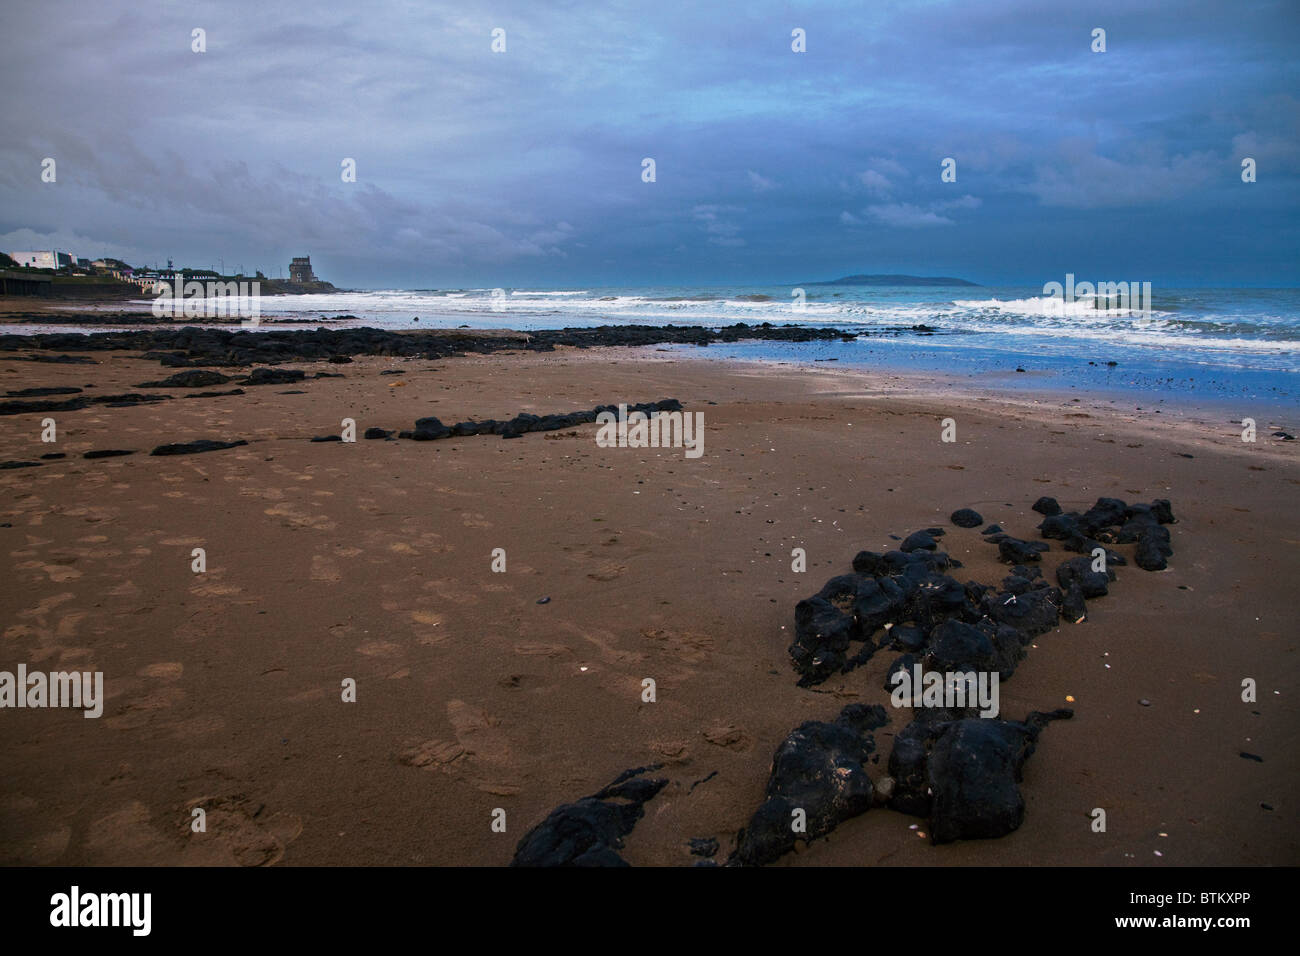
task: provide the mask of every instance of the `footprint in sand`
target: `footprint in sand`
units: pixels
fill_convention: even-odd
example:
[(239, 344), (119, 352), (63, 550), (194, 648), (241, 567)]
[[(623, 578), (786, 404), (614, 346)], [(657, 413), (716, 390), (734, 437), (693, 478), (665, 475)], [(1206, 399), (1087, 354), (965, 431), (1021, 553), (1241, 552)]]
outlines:
[(82, 576), (82, 572), (66, 565), (55, 564), (46, 564), (40, 561), (27, 561), (15, 565), (15, 570), (33, 570), (45, 573), (53, 583), (63, 583), (70, 580), (74, 580)]
[(665, 764), (682, 764), (690, 762), (690, 751), (686, 741), (674, 739), (675, 740), (655, 741), (650, 744), (650, 749), (660, 756)]
[(441, 627), (443, 620), (442, 616), (435, 612), (423, 610), (415, 610), (410, 612), (412, 622), (417, 626), (413, 628), (418, 643), (425, 646), (435, 646), (446, 642), (448, 635)]
[(401, 645), (395, 643), (378, 640), (362, 643), (357, 649), (359, 653), (371, 657), (391, 657), (400, 654), (402, 650)]
[(443, 768), (466, 756), (467, 752), (463, 746), (458, 743), (444, 740), (429, 740), (405, 749), (398, 754), (398, 762), (408, 766), (432, 769)]
[(749, 748), (751, 741), (750, 737), (738, 726), (730, 724), (719, 724), (703, 732), (705, 739), (710, 743), (723, 748), (739, 752)]
[(714, 643), (711, 637), (697, 633), (656, 628), (643, 628), (640, 633), (657, 648), (670, 655), (675, 659), (688, 664), (703, 664), (709, 659)]
[(118, 866), (147, 864), (171, 856), (175, 847), (162, 831), (153, 824), (153, 815), (145, 804), (137, 800), (132, 800), (117, 810), (93, 821), (86, 828), (85, 848), (91, 856), (99, 858), (99, 862)]
[(621, 576), (627, 569), (626, 565), (611, 563), (606, 563), (595, 571), (587, 574), (588, 579), (603, 582), (613, 580)]
[(407, 747), (398, 754), (398, 761), (406, 765), (463, 774), (471, 784), (481, 791), (496, 795), (512, 795), (519, 792), (519, 787), (500, 777), (511, 760), (512, 753), (505, 735), (499, 728), (499, 721), (480, 708), (461, 700), (450, 700), (447, 705), (447, 716), (456, 738), (455, 742), (444, 739), (433, 739)]
[(480, 598), (475, 594), (469, 592), (461, 582), (448, 579), (427, 581), (422, 586), (423, 590), (433, 591), (441, 598), (450, 602), (467, 605), (474, 605), (480, 603)]
[(326, 555), (315, 555), (312, 559), (312, 566), (310, 574), (312, 580), (336, 583), (340, 581), (342, 576), (337, 564)]
[[(206, 864), (251, 866), (269, 866), (283, 858), (285, 848), (303, 832), (300, 817), (287, 812), (268, 812), (266, 805), (240, 794), (229, 796), (205, 796), (188, 801), (179, 813), (178, 830), (185, 842), (185, 865)], [(206, 832), (196, 833), (192, 830), (194, 808), (204, 809)]]

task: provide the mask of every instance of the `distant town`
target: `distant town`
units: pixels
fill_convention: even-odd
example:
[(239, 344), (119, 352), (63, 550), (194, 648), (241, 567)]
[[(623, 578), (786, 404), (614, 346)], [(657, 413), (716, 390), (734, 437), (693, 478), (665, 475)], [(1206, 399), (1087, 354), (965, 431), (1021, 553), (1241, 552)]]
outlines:
[(0, 252), (0, 295), (47, 296), (117, 295), (125, 297), (154, 293), (161, 283), (171, 284), (174, 280), (259, 281), (261, 294), (299, 294), (337, 291), (336, 287), (314, 275), (309, 256), (294, 257), (288, 267), (289, 279), (270, 279), (259, 270), (250, 276), (243, 273), (223, 273), (210, 269), (177, 268), (169, 258), (166, 267), (135, 267), (121, 260), (107, 257), (92, 260), (56, 250)]

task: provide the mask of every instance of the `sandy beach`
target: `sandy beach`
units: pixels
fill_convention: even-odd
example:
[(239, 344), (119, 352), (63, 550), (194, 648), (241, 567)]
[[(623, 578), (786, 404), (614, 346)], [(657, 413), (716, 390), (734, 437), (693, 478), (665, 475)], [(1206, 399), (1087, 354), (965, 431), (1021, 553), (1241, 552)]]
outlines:
[[(908, 713), (892, 709), (882, 683), (893, 652), (812, 688), (798, 688), (789, 657), (794, 608), (863, 550), (886, 551), (914, 530), (941, 525), (957, 579), (996, 583), (1009, 571), (978, 529), (953, 528), (947, 516), (968, 507), (1020, 538), (1034, 538), (1039, 495), (1082, 512), (1100, 496), (1173, 502), (1169, 570), (1121, 567), (1108, 596), (1088, 602), (1088, 619), (1038, 636), (1000, 696), (1004, 718), (1069, 706), (1075, 715), (1046, 729), (1024, 771), (1025, 823), (1005, 838), (930, 845), (922, 820), (877, 806), (774, 865), (1243, 865), (1299, 862), (1297, 817), (1287, 795), (1297, 775), (1296, 632), (1291, 602), (1300, 564), (1297, 445), (1272, 438), (1262, 416), (1257, 443), (1242, 443), (1239, 422), (1084, 396), (1024, 396), (895, 373), (702, 361), (642, 348), (471, 355), (438, 361), (359, 356), (351, 364), (289, 362), (309, 375), (303, 383), (246, 387), (243, 394), (187, 399), (187, 389), (144, 389), (174, 397), (158, 403), (0, 416), (5, 461), (68, 457), (3, 472), (2, 668), (103, 670), (106, 701), (99, 720), (65, 709), (8, 711), (0, 721), (0, 861), (5, 864), (506, 865), (522, 835), (557, 806), (595, 792), (626, 769), (659, 763), (667, 780), (621, 851), (632, 865), (691, 865), (690, 838), (717, 838), (721, 863), (761, 800), (774, 749), (803, 720), (832, 720), (846, 703), (884, 703), (891, 723), (876, 732), (880, 774)], [(490, 434), (428, 442), (361, 440), (365, 428), (406, 429), (421, 415), (444, 421), (564, 412), (667, 398), (704, 415), (704, 453), (597, 446), (595, 424), (508, 440)], [(94, 352), (89, 365), (0, 360), (0, 391), (68, 387), (85, 395), (131, 393), (173, 371), (127, 352)], [(249, 443), (203, 454), (151, 458), (154, 446), (202, 438)], [(310, 442), (338, 432), (345, 417), (357, 422), (357, 442)], [(1067, 556), (1055, 543), (1042, 559), (1046, 576)], [(791, 549), (807, 549), (807, 571), (791, 571)], [(130, 456), (84, 460), (85, 451), (133, 450)], [(191, 832), (194, 807), (206, 810), (207, 833)], [(57, 442), (41, 442), (44, 417), (56, 419)], [(1243, 678), (1258, 682), (1258, 701), (1242, 702)], [(955, 420), (957, 441), (941, 442), (942, 419)], [(191, 570), (193, 548), (205, 549), (206, 572)], [(340, 700), (346, 678), (356, 680), (356, 703)], [(1097, 807), (1106, 809), (1107, 832), (1090, 828)], [(642, 701), (644, 678), (656, 680), (657, 700)], [(495, 809), (506, 811), (506, 833), (491, 829)], [(492, 571), (494, 549), (505, 549), (506, 571)]]

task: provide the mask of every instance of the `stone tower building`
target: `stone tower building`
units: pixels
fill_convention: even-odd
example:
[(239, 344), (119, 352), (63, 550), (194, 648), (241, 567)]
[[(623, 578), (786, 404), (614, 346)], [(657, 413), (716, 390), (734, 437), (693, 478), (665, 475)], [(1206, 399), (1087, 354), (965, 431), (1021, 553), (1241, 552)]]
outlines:
[(312, 271), (309, 257), (297, 257), (292, 259), (289, 269), (290, 282), (301, 284), (318, 281)]

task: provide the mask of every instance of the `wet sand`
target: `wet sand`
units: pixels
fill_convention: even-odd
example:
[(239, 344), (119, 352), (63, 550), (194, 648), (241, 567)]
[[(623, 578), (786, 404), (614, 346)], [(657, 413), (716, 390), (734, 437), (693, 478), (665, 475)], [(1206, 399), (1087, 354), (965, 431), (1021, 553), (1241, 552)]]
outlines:
[[(693, 361), (645, 349), (558, 352), (286, 365), (345, 377), (249, 388), (240, 396), (172, 400), (150, 405), (57, 412), (58, 443), (40, 442), (42, 413), (0, 416), (5, 461), (63, 451), (69, 458), (1, 473), (0, 669), (103, 670), (107, 700), (97, 721), (70, 710), (0, 710), (0, 862), (7, 864), (507, 864), (521, 835), (556, 806), (597, 790), (624, 769), (660, 762), (671, 782), (649, 805), (622, 853), (633, 865), (689, 865), (688, 838), (717, 836), (724, 859), (762, 795), (773, 750), (801, 720), (832, 719), (847, 702), (889, 703), (881, 682), (893, 652), (810, 690), (799, 688), (787, 654), (795, 606), (864, 549), (885, 550), (919, 527), (946, 526), (941, 546), (966, 564), (955, 577), (995, 583), (1008, 571), (976, 530), (952, 528), (947, 515), (968, 506), (1020, 538), (1037, 538), (1031, 503), (1042, 494), (1082, 511), (1100, 496), (1173, 502), (1173, 556), (1165, 573), (1122, 567), (1108, 597), (1089, 602), (1089, 621), (1040, 636), (1001, 693), (1002, 717), (1072, 705), (1076, 717), (1048, 727), (1025, 771), (1026, 822), (1006, 838), (930, 846), (923, 821), (877, 807), (775, 865), (950, 864), (1297, 864), (1296, 713), (1297, 445), (1270, 438), (1262, 416), (1257, 444), (1242, 444), (1239, 425), (1086, 398), (1030, 400), (889, 373)], [(705, 416), (705, 454), (693, 461), (676, 449), (598, 448), (595, 425), (509, 440), (490, 435), (429, 442), (359, 440), (365, 427), (410, 428), (415, 418), (507, 418), (672, 397)], [(97, 366), (0, 361), (0, 390), (95, 384), (84, 394), (125, 392), (172, 372), (126, 353), (93, 353)], [(203, 438), (249, 441), (245, 447), (182, 457), (148, 457), (153, 446)], [(882, 775), (893, 736), (911, 716), (891, 709), (891, 724), (876, 733)], [(309, 443), (355, 418), (357, 443)], [(136, 449), (131, 457), (82, 460), (90, 449)], [(791, 572), (791, 548), (807, 548), (808, 572)], [(207, 833), (190, 832), (192, 807), (207, 810)], [(1258, 681), (1258, 703), (1241, 702), (1242, 678)], [(956, 419), (957, 442), (940, 442), (941, 418)], [(642, 678), (657, 680), (657, 703), (641, 702)], [(1107, 833), (1091, 832), (1093, 808), (1107, 809)], [(356, 679), (357, 703), (340, 701), (343, 679)], [(206, 549), (207, 572), (190, 571), (194, 547)], [(507, 833), (491, 831), (493, 809), (507, 811)], [(506, 573), (491, 571), (494, 548), (506, 549)], [(1054, 542), (1043, 572), (1068, 556)]]

